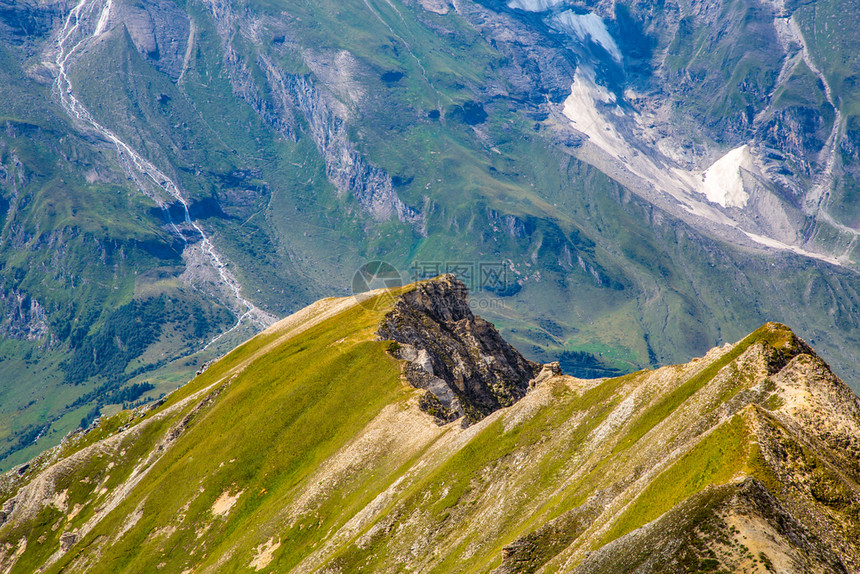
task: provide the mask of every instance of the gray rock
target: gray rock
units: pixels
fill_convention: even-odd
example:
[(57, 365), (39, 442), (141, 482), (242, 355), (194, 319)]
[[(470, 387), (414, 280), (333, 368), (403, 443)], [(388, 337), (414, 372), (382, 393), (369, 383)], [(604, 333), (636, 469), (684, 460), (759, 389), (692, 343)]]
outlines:
[[(503, 339), (492, 324), (473, 314), (469, 306), (466, 286), (452, 275), (444, 275), (437, 279), (418, 285), (414, 291), (404, 294), (380, 325), (379, 336), (402, 344), (395, 354), (407, 362), (404, 366), (404, 375), (413, 386), (428, 390), (436, 399), (425, 399), (426, 410), (445, 423), (454, 415), (466, 417), (468, 422), (474, 422), (502, 407), (509, 406), (526, 395), (529, 383), (543, 367), (526, 359)], [(430, 412), (435, 408), (439, 413)]]

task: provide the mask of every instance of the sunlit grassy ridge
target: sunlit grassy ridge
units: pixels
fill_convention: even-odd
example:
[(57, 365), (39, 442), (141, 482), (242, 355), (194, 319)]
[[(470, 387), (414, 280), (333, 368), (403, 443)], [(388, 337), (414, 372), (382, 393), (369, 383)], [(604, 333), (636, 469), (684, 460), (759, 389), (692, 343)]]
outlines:
[(728, 483), (742, 469), (749, 457), (750, 434), (739, 414), (710, 434), (671, 467), (662, 473), (642, 492), (637, 500), (628, 508), (600, 543), (605, 544), (657, 518), (687, 498), (709, 486)]
[[(69, 474), (63, 472), (55, 487), (68, 493), (67, 509), (89, 499), (83, 492), (96, 484), (110, 489), (123, 482), (166, 430), (188, 417), (189, 430), (151, 469), (117, 511), (99, 524), (96, 531), (117, 532), (122, 528), (124, 509), (132, 510), (143, 504), (142, 526), (107, 553), (111, 561), (90, 565), (91, 571), (112, 570), (119, 566), (137, 569), (157, 559), (162, 548), (145, 540), (158, 524), (169, 524), (184, 501), (197, 501), (187, 510), (189, 523), (205, 522), (216, 497), (237, 485), (249, 492), (237, 507), (240, 521), (218, 529), (220, 538), (255, 531), (280, 504), (270, 504), (274, 500), (288, 501), (310, 470), (351, 439), (383, 406), (405, 399), (410, 393), (401, 385), (396, 361), (385, 353), (383, 343), (376, 341), (375, 330), (385, 308), (373, 311), (357, 305), (305, 331), (295, 341), (279, 342), (247, 364), (248, 359), (284, 334), (263, 335), (238, 348), (140, 422), (124, 413), (106, 420), (81, 443), (73, 443), (63, 451), (67, 456), (115, 432), (120, 425), (131, 422), (144, 429), (140, 435), (108, 450), (107, 458), (123, 466), (105, 470), (102, 452)], [(30, 559), (41, 562), (47, 557), (52, 544), (37, 541), (40, 535), (38, 525), (62, 515), (53, 507), (40, 513), (28, 538), (36, 551)], [(176, 544), (192, 548), (197, 541), (195, 528), (181, 529)], [(93, 505), (88, 505), (68, 526), (79, 526), (92, 517)], [(207, 394), (218, 399), (211, 405), (206, 399), (195, 413), (195, 404)], [(180, 400), (202, 390), (203, 395), (183, 405)], [(32, 563), (25, 561), (19, 565), (26, 572)], [(60, 565), (76, 558), (70, 553)], [(180, 552), (175, 558), (180, 563), (186, 558)], [(56, 543), (61, 531), (50, 536)]]
[[(781, 421), (783, 403), (793, 400), (761, 377), (797, 355), (811, 365), (816, 361), (786, 327), (770, 323), (733, 346), (718, 349), (694, 363), (592, 382), (561, 376), (543, 382), (520, 401), (465, 429), (457, 422), (441, 427), (416, 407), (419, 392), (401, 381), (399, 365), (376, 334), (379, 322), (395, 300), (385, 294), (363, 306), (350, 299), (327, 299), (238, 347), (154, 409), (123, 412), (106, 419), (87, 435), (77, 436), (44, 460), (63, 460), (37, 478), (42, 460), (20, 479), (8, 475), (0, 487), (0, 502), (9, 498), (23, 483), (41, 493), (26, 502), (29, 514), (0, 526), (0, 566), (7, 565), (16, 547), (22, 549), (10, 572), (30, 572), (45, 564), (47, 572), (236, 571), (310, 572), (325, 568), (339, 572), (395, 572), (405, 565), (424, 572), (488, 572), (503, 564), (504, 556), (516, 556), (525, 573), (572, 563), (694, 499), (704, 522), (744, 477), (755, 477), (779, 496), (796, 496), (780, 486), (780, 469), (770, 454), (775, 435), (801, 464), (824, 469), (823, 454), (803, 451)], [(840, 494), (852, 491), (838, 474), (817, 472), (819, 483)], [(721, 484), (730, 489), (717, 497), (712, 489)]]

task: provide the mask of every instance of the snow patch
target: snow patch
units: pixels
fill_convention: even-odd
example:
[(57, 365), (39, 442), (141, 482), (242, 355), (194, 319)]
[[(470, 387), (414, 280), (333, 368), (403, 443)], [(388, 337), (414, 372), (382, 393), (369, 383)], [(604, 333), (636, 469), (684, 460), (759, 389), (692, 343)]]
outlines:
[(446, 0), (418, 0), (418, 3), (426, 10), (437, 14), (444, 15), (448, 13), (450, 9), (450, 3)]
[(112, 7), (112, 0), (107, 0), (103, 8), (98, 21), (97, 25), (93, 34), (93, 37), (97, 37), (104, 32), (108, 24), (110, 19), (110, 15)]
[(727, 207), (743, 208), (750, 197), (744, 186), (743, 171), (756, 173), (756, 168), (748, 145), (744, 145), (729, 152), (710, 166), (703, 174), (702, 184), (699, 190), (712, 202)]
[(588, 135), (591, 140), (602, 149), (609, 151), (616, 150), (628, 151), (628, 146), (624, 139), (598, 109), (597, 105), (607, 108), (611, 108), (614, 113), (623, 113), (617, 105), (615, 96), (604, 87), (597, 84), (594, 79), (594, 73), (586, 68), (580, 68), (575, 72), (574, 81), (571, 87), (571, 93), (563, 104), (563, 114), (570, 120), (576, 129)]
[(555, 16), (552, 20), (552, 26), (559, 31), (576, 37), (581, 40), (590, 39), (601, 46), (619, 63), (622, 58), (621, 52), (608, 30), (603, 19), (593, 13), (585, 14), (577, 14), (571, 11), (566, 11)]
[(678, 200), (684, 209), (694, 214), (720, 224), (735, 226), (732, 220), (712, 206), (699, 199), (699, 191), (703, 184), (703, 174), (686, 170), (669, 162), (657, 161), (648, 153), (636, 148), (619, 128), (630, 116), (618, 103), (615, 95), (606, 88), (596, 83), (595, 74), (592, 69), (581, 66), (575, 73), (570, 95), (564, 102), (563, 113), (570, 121), (574, 128), (588, 137), (589, 142), (617, 161), (628, 171)]
[(508, 8), (518, 9), (531, 12), (544, 12), (561, 3), (565, 0), (511, 0), (508, 4)]
[[(742, 183), (741, 167), (755, 175), (760, 175), (752, 160), (752, 156), (744, 146), (727, 154), (703, 173), (690, 171), (673, 164), (667, 157), (668, 163), (654, 159), (647, 151), (636, 149), (615, 125), (630, 116), (618, 104), (615, 95), (596, 83), (594, 70), (581, 65), (575, 74), (570, 96), (564, 101), (563, 112), (574, 128), (588, 137), (589, 143), (623, 166), (631, 174), (640, 178), (658, 190), (671, 196), (679, 202), (681, 208), (690, 213), (719, 225), (735, 228), (755, 243), (780, 250), (785, 250), (840, 266), (840, 262), (834, 257), (807, 251), (797, 246), (784, 243), (775, 239), (747, 231), (713, 205), (699, 199), (703, 191), (704, 180), (720, 181), (716, 173), (727, 171)], [(745, 202), (749, 197), (745, 190), (740, 194), (720, 190), (719, 198), (725, 198), (726, 204)], [(736, 171), (730, 169), (726, 170), (724, 166), (734, 166)]]

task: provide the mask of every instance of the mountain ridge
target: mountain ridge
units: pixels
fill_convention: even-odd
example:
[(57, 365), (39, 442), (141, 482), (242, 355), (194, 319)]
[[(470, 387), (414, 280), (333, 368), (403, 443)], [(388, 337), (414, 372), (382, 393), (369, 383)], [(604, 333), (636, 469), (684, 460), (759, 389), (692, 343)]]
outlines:
[[(30, 463), (4, 475), (0, 491), (0, 564), (10, 571), (186, 571), (395, 572), (407, 567), (429, 572), (687, 572), (726, 569), (730, 571), (857, 572), (860, 564), (856, 533), (860, 532), (860, 400), (806, 344), (783, 325), (769, 323), (736, 344), (720, 346), (694, 362), (607, 379), (579, 380), (545, 368), (522, 398), (469, 424), (443, 421), (420, 407), (425, 390), (409, 384), (408, 361), (395, 359), (397, 343), (379, 337), (380, 326), (405, 296), (410, 309), (448, 309), (452, 298), (468, 302), (456, 281), (446, 278), (358, 297), (320, 301), (237, 348), (159, 404), (115, 415)], [(424, 316), (431, 335), (436, 324), (432, 311)]]

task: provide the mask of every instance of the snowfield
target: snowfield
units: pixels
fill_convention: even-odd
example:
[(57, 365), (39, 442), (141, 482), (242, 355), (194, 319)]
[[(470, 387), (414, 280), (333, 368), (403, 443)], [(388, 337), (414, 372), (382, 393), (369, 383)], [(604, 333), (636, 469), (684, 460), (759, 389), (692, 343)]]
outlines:
[(745, 206), (750, 196), (745, 189), (741, 170), (745, 170), (751, 173), (757, 173), (748, 145), (744, 145), (727, 153), (708, 168), (703, 175), (703, 180), (700, 190), (712, 203), (716, 203), (726, 207), (734, 207), (741, 208)]
[(593, 13), (585, 14), (576, 14), (571, 11), (566, 11), (555, 16), (552, 20), (552, 26), (559, 31), (570, 35), (583, 41), (590, 39), (605, 49), (616, 62), (621, 62), (622, 56), (621, 52), (608, 30), (602, 18)]
[(574, 129), (588, 137), (588, 145), (599, 150), (618, 167), (639, 179), (645, 186), (667, 195), (677, 201), (680, 208), (688, 213), (717, 225), (732, 228), (757, 245), (791, 252), (841, 266), (839, 258), (819, 253), (814, 253), (797, 246), (745, 229), (727, 213), (720, 210), (718, 206), (725, 208), (744, 208), (751, 196), (744, 183), (744, 172), (761, 177), (749, 147), (744, 145), (728, 152), (704, 171), (685, 169), (660, 151), (632, 143), (622, 130), (626, 122), (639, 123), (635, 113), (619, 106), (616, 96), (596, 81), (594, 70), (582, 64), (576, 71), (570, 95), (563, 104), (562, 112)]
[(548, 10), (561, 3), (565, 0), (511, 0), (508, 4), (508, 8), (518, 9), (530, 12), (543, 12)]

